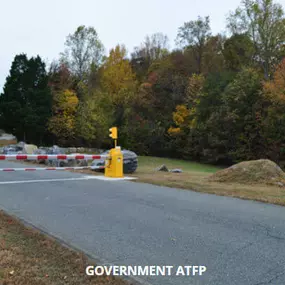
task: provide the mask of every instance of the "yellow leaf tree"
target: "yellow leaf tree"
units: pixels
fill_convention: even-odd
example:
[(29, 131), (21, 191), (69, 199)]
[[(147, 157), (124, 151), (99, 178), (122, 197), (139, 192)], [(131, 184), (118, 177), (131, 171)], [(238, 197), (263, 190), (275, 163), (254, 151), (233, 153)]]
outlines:
[(75, 133), (75, 116), (78, 103), (78, 99), (76, 94), (73, 90), (65, 89), (54, 94), (53, 101), (53, 115), (50, 120), (48, 126), (50, 132), (55, 135), (60, 143), (64, 144), (68, 140), (74, 137)]
[(112, 96), (115, 101), (120, 100), (119, 96), (122, 89), (127, 89), (134, 88), (135, 80), (135, 75), (132, 70), (131, 66), (129, 62), (126, 58), (127, 54), (126, 47), (118, 45), (110, 51), (109, 57), (107, 57), (104, 64), (103, 63), (101, 82), (104, 89)]
[(172, 135), (177, 135), (182, 133), (183, 128), (188, 127), (189, 121), (189, 117), (190, 113), (186, 105), (178, 105), (175, 112), (173, 112), (173, 120), (176, 126), (177, 127), (170, 127), (168, 131), (169, 134)]
[(173, 121), (176, 127), (170, 127), (167, 132), (172, 136), (181, 135), (185, 133), (185, 131), (189, 130), (197, 126), (197, 106), (199, 106), (201, 98), (205, 95), (203, 91), (203, 87), (205, 79), (204, 79), (203, 75), (199, 75), (193, 74), (189, 79), (188, 84), (186, 90), (186, 99), (187, 105), (180, 105), (176, 106), (176, 110), (173, 113)]
[(119, 126), (123, 124), (123, 119), (130, 102), (134, 99), (136, 87), (135, 75), (132, 70), (131, 66), (129, 62), (126, 58), (127, 54), (126, 47), (118, 45), (113, 49), (111, 50), (109, 55), (106, 59), (101, 69), (101, 86), (104, 92), (108, 94), (111, 104), (113, 105), (109, 107), (114, 109), (114, 124)]

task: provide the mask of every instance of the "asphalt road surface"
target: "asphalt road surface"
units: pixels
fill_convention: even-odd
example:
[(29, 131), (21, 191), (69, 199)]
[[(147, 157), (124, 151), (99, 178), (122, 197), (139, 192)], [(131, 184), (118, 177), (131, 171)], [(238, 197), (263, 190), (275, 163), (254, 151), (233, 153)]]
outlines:
[[(141, 276), (140, 279), (154, 285), (182, 284), (237, 285), (285, 284), (285, 207), (264, 204), (255, 202), (198, 193), (182, 190), (136, 183), (128, 181), (103, 181), (83, 178), (85, 175), (68, 172), (22, 172), (0, 173), (0, 207), (9, 213), (13, 214), (73, 246), (80, 249), (104, 263), (119, 265), (167, 265), (176, 267), (180, 265), (203, 265), (208, 267), (202, 277), (196, 276)], [(12, 162), (0, 162), (0, 168), (9, 167), (23, 167), (23, 164)]]

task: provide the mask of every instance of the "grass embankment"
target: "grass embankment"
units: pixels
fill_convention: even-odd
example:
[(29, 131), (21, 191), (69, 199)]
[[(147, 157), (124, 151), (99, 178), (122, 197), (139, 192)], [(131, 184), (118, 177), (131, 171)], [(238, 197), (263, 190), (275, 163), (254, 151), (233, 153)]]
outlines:
[[(214, 182), (209, 182), (208, 179), (212, 174), (221, 169), (213, 166), (179, 160), (149, 157), (139, 157), (139, 166), (137, 171), (133, 176), (139, 177), (138, 178), (137, 182), (144, 182), (159, 185), (192, 190), (194, 191), (219, 195), (224, 196), (237, 197), (237, 198), (253, 200), (285, 206), (285, 188), (271, 185), (261, 184), (222, 183)], [(180, 168), (184, 171), (182, 173), (157, 172), (153, 170), (164, 163), (169, 169)]]
[(61, 245), (56, 241), (44, 235), (33, 229), (24, 226), (17, 220), (0, 211), (0, 285), (62, 285), (60, 284), (78, 285), (82, 284), (87, 285), (123, 285), (127, 283), (122, 280), (112, 277), (97, 277), (95, 276), (89, 277), (85, 275), (85, 267), (88, 263), (88, 259), (82, 254), (71, 250)]

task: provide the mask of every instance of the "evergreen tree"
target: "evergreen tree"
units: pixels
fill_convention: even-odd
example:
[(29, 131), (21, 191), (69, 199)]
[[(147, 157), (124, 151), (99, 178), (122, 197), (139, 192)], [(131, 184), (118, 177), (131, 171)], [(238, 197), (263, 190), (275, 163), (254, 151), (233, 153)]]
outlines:
[(12, 64), (9, 75), (6, 80), (3, 93), (0, 97), (0, 112), (1, 120), (0, 125), (5, 131), (13, 133), (18, 139), (33, 143), (39, 143), (43, 141), (45, 135), (47, 135), (46, 126), (48, 119), (51, 114), (51, 94), (48, 85), (48, 77), (45, 68), (45, 64), (39, 56), (30, 59), (29, 60), (25, 54), (16, 55)]

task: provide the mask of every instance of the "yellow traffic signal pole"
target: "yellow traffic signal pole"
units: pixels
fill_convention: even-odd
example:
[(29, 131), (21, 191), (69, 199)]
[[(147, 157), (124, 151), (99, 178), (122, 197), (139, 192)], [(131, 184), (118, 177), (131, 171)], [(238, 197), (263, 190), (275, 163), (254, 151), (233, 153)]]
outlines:
[(105, 175), (106, 177), (119, 178), (123, 178), (123, 154), (122, 156), (121, 148), (117, 146), (117, 142), (118, 134), (117, 127), (113, 127), (109, 129), (110, 133), (109, 136), (114, 140), (115, 148), (111, 149), (109, 153), (110, 157), (109, 162), (106, 159), (105, 166)]

